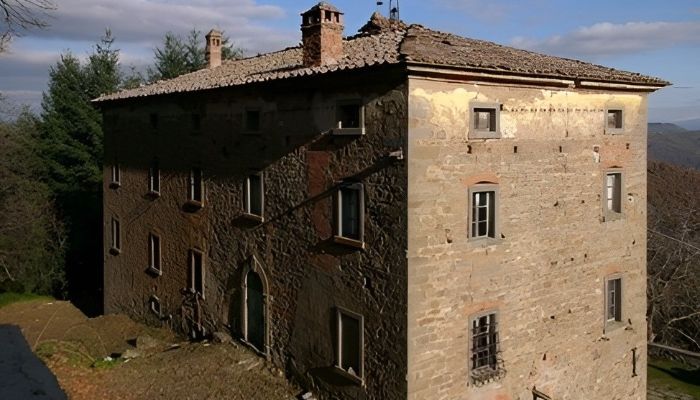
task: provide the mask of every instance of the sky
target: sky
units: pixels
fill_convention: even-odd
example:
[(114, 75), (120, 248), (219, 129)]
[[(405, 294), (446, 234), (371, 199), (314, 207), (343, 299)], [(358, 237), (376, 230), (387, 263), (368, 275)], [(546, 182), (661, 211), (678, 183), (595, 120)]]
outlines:
[[(521, 48), (585, 61), (662, 78), (674, 85), (652, 94), (649, 101), (649, 122), (673, 122), (700, 118), (700, 0), (589, 0), (585, 1), (553, 0), (400, 0), (400, 18), (408, 23), (416, 23), (438, 30)], [(121, 50), (121, 62), (126, 70), (130, 65), (142, 70), (153, 61), (153, 52), (168, 31), (184, 35), (194, 28), (205, 31), (215, 27), (221, 29), (249, 55), (295, 46), (300, 42), (300, 13), (316, 3), (312, 0), (53, 0), (57, 8), (47, 17), (48, 29), (27, 31), (12, 41), (7, 52), (0, 54), (0, 94), (14, 103), (28, 104), (38, 111), (42, 92), (46, 90), (49, 68), (66, 52), (85, 58), (108, 27), (116, 38), (115, 46)], [(353, 35), (375, 10), (388, 14), (389, 0), (379, 8), (374, 0), (332, 0), (333, 4), (345, 13), (345, 35)]]

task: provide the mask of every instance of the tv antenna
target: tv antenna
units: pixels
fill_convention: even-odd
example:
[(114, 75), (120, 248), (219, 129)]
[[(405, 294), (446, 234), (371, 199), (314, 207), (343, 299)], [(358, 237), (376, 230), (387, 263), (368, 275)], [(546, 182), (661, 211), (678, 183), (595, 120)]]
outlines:
[[(400, 19), (400, 9), (399, 0), (389, 0), (389, 16), (390, 20), (395, 21), (399, 21)], [(383, 0), (377, 0), (376, 4), (378, 8), (385, 4)]]

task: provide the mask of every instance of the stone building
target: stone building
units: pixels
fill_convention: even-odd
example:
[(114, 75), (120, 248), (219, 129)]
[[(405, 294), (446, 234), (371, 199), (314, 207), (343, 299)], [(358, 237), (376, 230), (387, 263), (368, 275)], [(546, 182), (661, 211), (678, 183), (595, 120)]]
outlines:
[(104, 115), (105, 143), (104, 193), (105, 259), (105, 311), (120, 312), (194, 336), (228, 330), (322, 399), (645, 399), (646, 391), (645, 253), (647, 94), (667, 85), (667, 81), (581, 62), (533, 53), (373, 16), (357, 35), (343, 38), (343, 13), (325, 2), (302, 14), (302, 46), (235, 61), (221, 60), (221, 34), (213, 30), (207, 37), (208, 68), (170, 80), (97, 98)]

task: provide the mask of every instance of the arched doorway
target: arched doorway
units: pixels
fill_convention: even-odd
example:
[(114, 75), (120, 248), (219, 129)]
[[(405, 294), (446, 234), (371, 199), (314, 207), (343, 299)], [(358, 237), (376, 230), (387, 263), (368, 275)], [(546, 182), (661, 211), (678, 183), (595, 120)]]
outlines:
[(245, 281), (245, 333), (244, 331), (246, 341), (256, 348), (259, 352), (266, 353), (265, 300), (263, 283), (261, 278), (255, 271), (251, 270), (246, 274)]

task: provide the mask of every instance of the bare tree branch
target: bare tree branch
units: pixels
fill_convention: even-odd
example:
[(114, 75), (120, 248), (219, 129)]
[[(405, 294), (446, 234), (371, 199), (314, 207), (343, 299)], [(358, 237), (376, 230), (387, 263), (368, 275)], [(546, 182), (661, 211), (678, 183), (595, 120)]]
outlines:
[(0, 16), (2, 16), (4, 28), (0, 35), (0, 52), (4, 51), (12, 37), (20, 35), (24, 31), (35, 28), (43, 29), (47, 27), (48, 12), (57, 9), (51, 0), (0, 0)]

